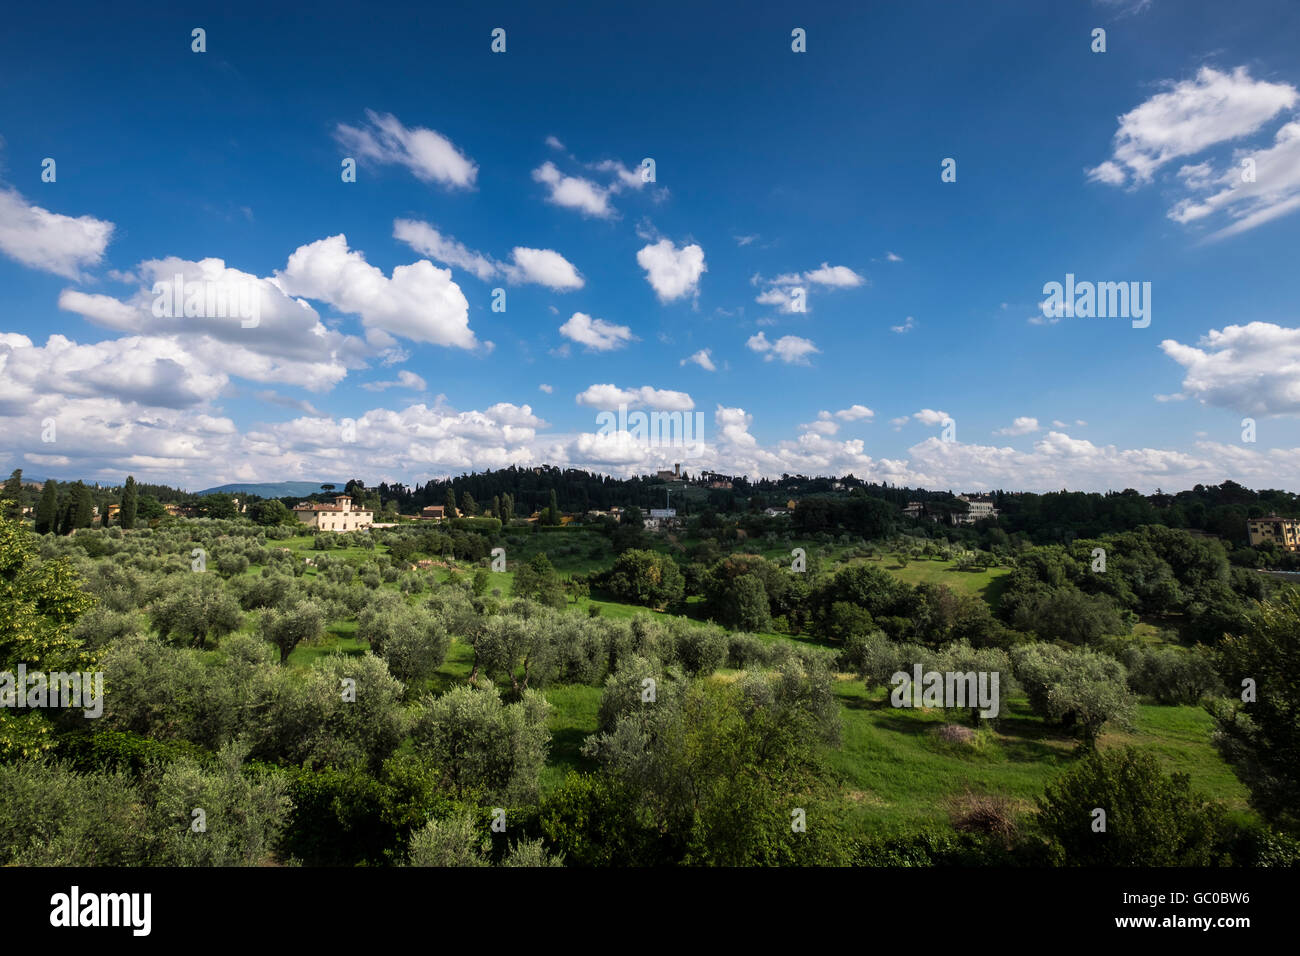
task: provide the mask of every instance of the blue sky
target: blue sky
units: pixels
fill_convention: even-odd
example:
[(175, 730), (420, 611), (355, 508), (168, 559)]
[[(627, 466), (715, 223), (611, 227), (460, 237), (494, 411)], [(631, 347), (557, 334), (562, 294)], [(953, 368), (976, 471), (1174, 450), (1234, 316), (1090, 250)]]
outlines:
[[(1294, 3), (1094, 2), (1069, 3), (747, 4), (624, 4), (393, 6), (317, 5), (310, 18), (272, 13), (266, 4), (137, 6), (132, 14), (75, 4), (58, 17), (27, 7), (7, 12), (0, 52), (0, 451), (30, 475), (119, 482), (124, 474), (196, 488), (227, 481), (352, 477), (409, 481), (475, 469), (547, 462), (628, 474), (682, 459), (688, 471), (836, 473), (943, 488), (1176, 488), (1231, 478), (1259, 488), (1300, 485), (1300, 345), (1294, 279), (1300, 236), (1300, 10)], [(1043, 286), (1070, 273), (1082, 281), (1151, 283), (1151, 325), (1135, 329), (1127, 318), (1043, 317)], [(245, 329), (237, 316), (154, 316), (155, 282), (181, 272), (186, 281), (245, 283), (259, 296), (259, 324)], [(598, 432), (598, 412), (619, 405), (702, 415), (704, 446), (680, 450)], [(343, 158), (357, 160), (356, 182), (342, 182)], [(490, 51), (495, 27), (506, 30), (506, 52)], [(956, 160), (956, 182), (941, 181), (943, 159)], [(792, 51), (792, 29), (806, 31), (806, 53)], [(193, 28), (205, 29), (206, 52), (192, 51)], [(793, 290), (805, 290), (806, 312), (791, 311)]]

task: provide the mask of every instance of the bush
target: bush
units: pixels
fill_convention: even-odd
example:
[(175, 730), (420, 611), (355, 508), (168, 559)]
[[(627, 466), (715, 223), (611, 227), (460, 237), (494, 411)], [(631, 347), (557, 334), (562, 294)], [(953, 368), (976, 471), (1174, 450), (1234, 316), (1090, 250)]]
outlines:
[[(1205, 866), (1219, 861), (1216, 849), (1224, 821), (1224, 808), (1191, 791), (1190, 778), (1184, 774), (1165, 775), (1156, 756), (1130, 748), (1091, 752), (1048, 787), (1039, 801), (1039, 825), (1048, 838), (1056, 863), (1073, 866)], [(1105, 811), (1105, 830), (1099, 832), (1095, 823), (1097, 809)]]

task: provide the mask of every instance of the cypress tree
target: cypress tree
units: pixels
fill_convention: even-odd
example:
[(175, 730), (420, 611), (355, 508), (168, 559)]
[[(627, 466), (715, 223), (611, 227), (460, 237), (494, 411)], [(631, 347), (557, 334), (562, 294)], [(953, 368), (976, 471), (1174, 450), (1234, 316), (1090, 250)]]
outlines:
[(134, 476), (128, 476), (124, 487), (119, 515), (119, 525), (124, 529), (133, 529), (137, 514), (138, 504), (138, 495)]
[(457, 512), (455, 502), (454, 492), (450, 486), (446, 494), (444, 505), (444, 517), (448, 519), (457, 517)]
[(15, 469), (5, 483), (2, 496), (5, 500), (5, 512), (8, 517), (15, 520), (21, 517), (22, 511), (22, 469)]
[(90, 528), (93, 522), (94, 510), (94, 503), (91, 490), (79, 480), (74, 487), (72, 502), (74, 508), (73, 521), (73, 528)]
[(57, 483), (52, 479), (46, 479), (36, 508), (35, 519), (35, 529), (37, 533), (45, 534), (57, 531), (58, 515), (58, 498)]

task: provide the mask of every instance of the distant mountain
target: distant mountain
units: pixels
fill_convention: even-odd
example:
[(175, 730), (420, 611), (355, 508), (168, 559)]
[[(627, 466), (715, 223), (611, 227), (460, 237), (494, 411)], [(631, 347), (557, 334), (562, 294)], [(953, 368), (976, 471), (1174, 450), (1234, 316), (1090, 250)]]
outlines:
[[(284, 481), (264, 483), (231, 483), (202, 490), (196, 493), (199, 496), (218, 493), (231, 494), (250, 494), (265, 498), (293, 497), (304, 497), (321, 491), (321, 484), (307, 481)], [(347, 482), (335, 482), (336, 493), (341, 494)]]

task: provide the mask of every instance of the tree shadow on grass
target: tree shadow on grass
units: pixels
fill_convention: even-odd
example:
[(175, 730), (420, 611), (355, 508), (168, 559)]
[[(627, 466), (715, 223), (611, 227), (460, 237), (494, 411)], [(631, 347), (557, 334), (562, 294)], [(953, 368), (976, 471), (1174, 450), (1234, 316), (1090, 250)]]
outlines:
[(597, 763), (580, 752), (589, 734), (586, 730), (575, 727), (569, 727), (553, 731), (548, 764), (559, 765), (579, 771), (591, 771), (597, 769)]

